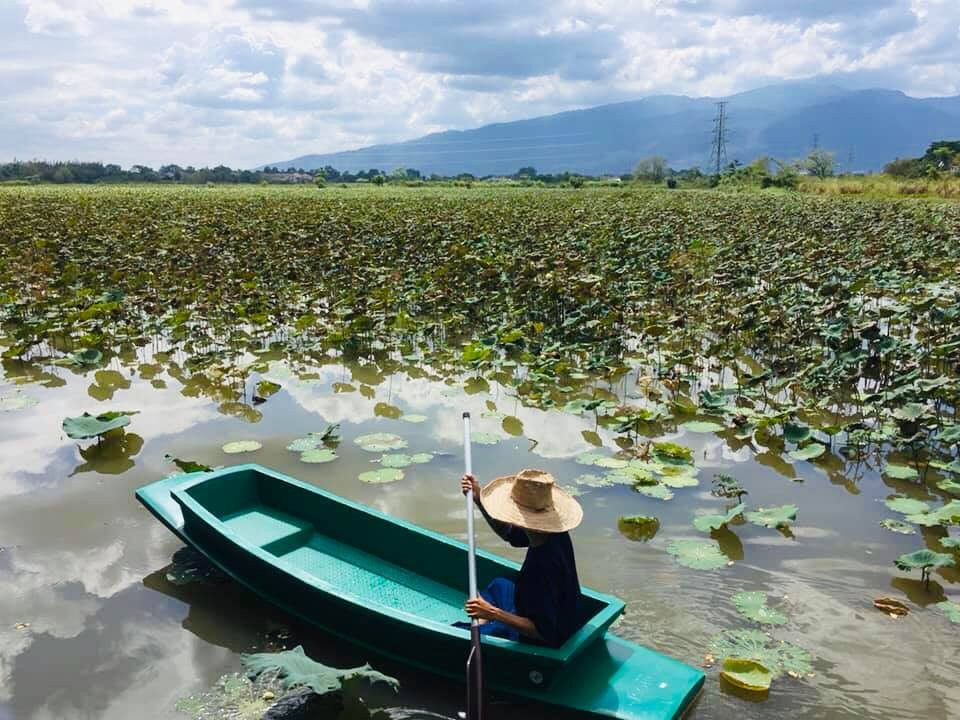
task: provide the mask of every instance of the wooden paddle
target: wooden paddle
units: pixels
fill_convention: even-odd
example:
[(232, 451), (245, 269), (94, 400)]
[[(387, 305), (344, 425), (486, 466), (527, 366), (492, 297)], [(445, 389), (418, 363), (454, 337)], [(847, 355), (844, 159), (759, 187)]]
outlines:
[[(481, 637), (478, 618), (473, 618), (471, 624), (471, 647), (466, 664), (467, 693), (466, 698), (466, 720), (482, 720), (483, 712), (483, 683)], [(468, 549), (468, 586), (470, 599), (478, 597), (476, 570), (476, 552), (474, 526), (474, 494), (471, 486), (466, 495)], [(472, 466), (470, 424), (470, 412), (463, 412), (465, 474), (472, 475)]]

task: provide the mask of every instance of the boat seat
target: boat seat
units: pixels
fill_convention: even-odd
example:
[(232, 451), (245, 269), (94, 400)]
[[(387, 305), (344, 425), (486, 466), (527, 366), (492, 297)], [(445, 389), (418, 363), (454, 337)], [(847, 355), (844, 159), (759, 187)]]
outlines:
[(444, 624), (467, 620), (463, 607), (465, 599), (463, 592), (443, 584), (319, 533), (313, 533), (305, 543), (277, 556), (280, 560), (320, 581), (332, 586), (337, 592), (351, 595), (364, 603), (374, 603)]
[(271, 507), (258, 505), (245, 508), (241, 511), (224, 516), (221, 521), (227, 529), (253, 544), (261, 547), (288, 538), (312, 527), (309, 521), (283, 512)]

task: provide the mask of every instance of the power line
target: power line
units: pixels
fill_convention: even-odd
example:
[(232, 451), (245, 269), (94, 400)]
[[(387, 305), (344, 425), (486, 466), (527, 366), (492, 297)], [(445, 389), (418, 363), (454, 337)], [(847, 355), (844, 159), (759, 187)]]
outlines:
[(715, 103), (717, 109), (717, 113), (714, 119), (713, 138), (711, 150), (710, 165), (715, 167), (717, 176), (721, 174), (721, 170), (727, 159), (726, 152), (728, 118), (726, 112), (728, 101), (719, 101)]

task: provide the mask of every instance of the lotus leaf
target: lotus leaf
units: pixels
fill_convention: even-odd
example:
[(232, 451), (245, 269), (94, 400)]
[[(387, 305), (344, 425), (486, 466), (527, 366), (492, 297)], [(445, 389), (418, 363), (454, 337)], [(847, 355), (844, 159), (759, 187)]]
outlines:
[(403, 414), (399, 419), (406, 422), (418, 424), (424, 422), (429, 418), (425, 415), (417, 414)]
[(333, 450), (326, 448), (315, 447), (303, 451), (300, 456), (300, 460), (305, 463), (312, 464), (320, 464), (334, 461), (339, 457)]
[(394, 468), (384, 468), (377, 470), (367, 471), (360, 474), (359, 479), (364, 482), (374, 484), (382, 484), (389, 483), (400, 480), (404, 477), (404, 473), (402, 469)]
[(622, 517), (618, 520), (618, 529), (621, 534), (629, 540), (646, 542), (653, 538), (659, 530), (660, 525), (659, 520), (655, 517), (638, 515)]
[(960, 495), (960, 483), (950, 479), (945, 479), (937, 483), (937, 488), (945, 492), (956, 495)]
[(130, 424), (130, 418), (127, 413), (117, 412), (105, 413), (95, 416), (85, 412), (82, 416), (64, 418), (62, 427), (67, 436), (73, 439), (86, 439), (101, 436), (110, 431), (124, 427)]
[(383, 402), (378, 402), (374, 407), (374, 416), (383, 417), (390, 419), (399, 419), (403, 416), (403, 412), (399, 407)]
[(901, 555), (894, 563), (899, 570), (906, 571), (920, 569), (922, 579), (929, 583), (929, 576), (932, 569), (943, 567), (955, 567), (955, 561), (952, 555), (932, 551), (925, 548), (911, 553)]
[(191, 460), (184, 460), (167, 454), (163, 456), (166, 461), (174, 463), (182, 473), (188, 474), (198, 472), (208, 472), (213, 470), (213, 467)]
[(676, 557), (680, 564), (693, 569), (704, 570), (715, 569), (725, 566), (728, 561), (727, 557), (721, 552), (719, 546), (714, 542), (694, 540), (675, 540), (667, 547), (667, 552)]
[(373, 452), (382, 453), (407, 447), (407, 442), (397, 435), (386, 433), (372, 433), (355, 438), (354, 443), (360, 446), (360, 448), (368, 452)]
[(942, 601), (932, 605), (945, 615), (950, 622), (956, 624), (960, 624), (960, 603), (948, 601)]
[(896, 533), (908, 535), (916, 533), (916, 529), (911, 524), (893, 519), (885, 519), (880, 522), (881, 526)]
[(915, 468), (903, 465), (889, 463), (884, 466), (883, 473), (891, 478), (898, 479), (912, 480), (919, 478), (919, 473)]
[(759, 662), (749, 659), (729, 657), (723, 660), (720, 673), (721, 678), (740, 689), (752, 692), (765, 692), (769, 690), (772, 679), (772, 672)]
[(947, 548), (952, 549), (956, 549), (960, 548), (960, 537), (948, 537), (944, 538), (941, 538), (939, 542), (940, 542), (941, 546)]
[(101, 351), (96, 349), (86, 349), (72, 353), (69, 357), (70, 362), (74, 365), (79, 366), (93, 366), (97, 365), (102, 361), (103, 355)]
[(689, 432), (696, 433), (716, 433), (724, 430), (725, 426), (715, 421), (709, 420), (691, 420), (681, 424), (681, 427)]
[(673, 499), (674, 493), (664, 485), (657, 484), (655, 485), (635, 485), (634, 490), (648, 497), (666, 501)]
[(307, 656), (301, 646), (277, 653), (241, 654), (241, 662), (251, 678), (265, 672), (276, 672), (283, 688), (287, 689), (299, 686), (307, 687), (321, 695), (340, 690), (344, 682), (355, 679), (365, 679), (372, 683), (383, 683), (395, 691), (399, 689), (398, 681), (374, 670), (368, 665), (347, 669), (332, 668), (318, 663)]
[(582, 474), (574, 478), (574, 482), (578, 485), (596, 488), (612, 486), (613, 482), (609, 477), (603, 477), (593, 474)]
[(705, 532), (716, 530), (725, 525), (731, 522), (744, 511), (745, 505), (741, 503), (730, 509), (725, 514), (709, 515), (702, 515), (694, 518), (693, 524), (696, 529)]
[(660, 463), (693, 464), (693, 450), (688, 447), (674, 443), (668, 442), (655, 442), (653, 445), (653, 455)]
[(592, 465), (609, 469), (622, 469), (628, 466), (627, 461), (592, 452), (586, 452), (576, 457), (576, 462), (586, 465)]
[(403, 454), (385, 454), (380, 459), (380, 463), (383, 467), (392, 468), (402, 468), (407, 467), (413, 464), (420, 464), (429, 462), (433, 457), (432, 453), (419, 453), (411, 455)]
[(286, 447), (285, 449), (296, 452), (303, 452), (317, 448), (322, 442), (319, 436), (311, 434), (306, 437), (293, 440)]
[(774, 528), (781, 528), (789, 526), (796, 518), (798, 507), (792, 504), (787, 504), (781, 506), (757, 510), (745, 514), (747, 520), (754, 524), (765, 527)]
[(768, 606), (766, 593), (759, 591), (739, 592), (730, 598), (732, 602), (742, 616), (762, 624), (779, 625), (786, 624), (789, 620), (784, 614)]
[(812, 672), (811, 657), (807, 651), (795, 645), (780, 641), (776, 641), (761, 630), (724, 630), (709, 641), (709, 650), (718, 657), (736, 657), (754, 660), (770, 669), (774, 680), (782, 674), (805, 675)]
[(572, 497), (579, 497), (585, 494), (587, 491), (579, 487), (570, 485), (564, 485), (559, 487)]
[(695, 487), (699, 485), (699, 481), (696, 476), (686, 473), (681, 473), (677, 474), (671, 473), (666, 473), (659, 480), (660, 484), (675, 489), (691, 487)]
[(509, 435), (516, 437), (522, 436), (524, 431), (523, 424), (517, 417), (511, 416), (505, 416), (501, 423), (501, 429)]
[(262, 444), (260, 442), (251, 440), (245, 441), (236, 441), (224, 444), (222, 447), (223, 452), (230, 454), (253, 452), (262, 448)]
[(897, 496), (889, 498), (885, 501), (886, 506), (893, 511), (909, 515), (928, 512), (930, 508), (927, 503), (915, 499), (904, 497)]
[(475, 443), (482, 445), (494, 445), (505, 439), (504, 436), (495, 433), (478, 431), (471, 432), (471, 440)]
[(823, 455), (826, 450), (825, 446), (819, 443), (814, 442), (802, 448), (794, 450), (789, 453), (790, 457), (799, 461), (813, 460)]

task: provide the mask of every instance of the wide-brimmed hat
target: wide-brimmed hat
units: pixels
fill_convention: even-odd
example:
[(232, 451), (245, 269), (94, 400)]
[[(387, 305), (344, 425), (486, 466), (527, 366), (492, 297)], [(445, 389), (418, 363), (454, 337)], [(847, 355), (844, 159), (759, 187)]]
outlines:
[(552, 533), (568, 531), (579, 525), (583, 516), (582, 507), (572, 496), (557, 486), (552, 475), (543, 470), (525, 469), (514, 475), (504, 476), (495, 479), (482, 488), (480, 495), (484, 508), (494, 519), (534, 531)]

